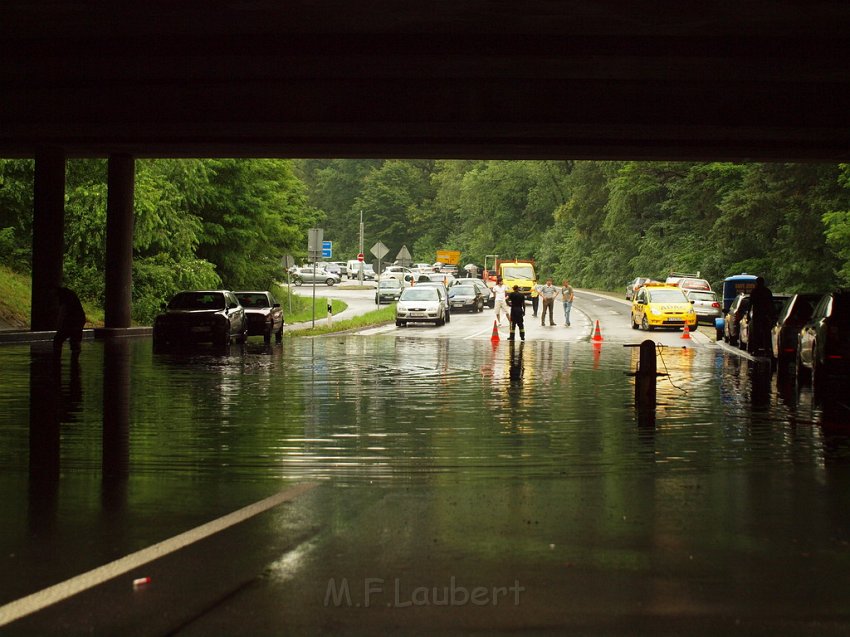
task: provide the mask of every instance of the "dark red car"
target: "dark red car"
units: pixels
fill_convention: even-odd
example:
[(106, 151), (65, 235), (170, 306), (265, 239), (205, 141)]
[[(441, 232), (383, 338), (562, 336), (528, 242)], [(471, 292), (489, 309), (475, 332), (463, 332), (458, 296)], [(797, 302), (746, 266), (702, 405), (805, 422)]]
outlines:
[(271, 293), (266, 291), (235, 291), (234, 293), (244, 309), (248, 327), (248, 336), (262, 335), (266, 344), (270, 343), (273, 334), (277, 343), (282, 342), (282, 329), (284, 322), (284, 316), (280, 305)]

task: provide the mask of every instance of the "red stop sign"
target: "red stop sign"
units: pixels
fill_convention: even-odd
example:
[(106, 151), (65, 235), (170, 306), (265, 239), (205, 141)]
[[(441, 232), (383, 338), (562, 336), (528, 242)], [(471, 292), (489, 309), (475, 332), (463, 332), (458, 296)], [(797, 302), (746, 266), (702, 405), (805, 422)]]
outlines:
[(357, 256), (357, 260), (361, 262), (365, 261), (364, 260), (364, 255), (363, 253), (359, 253)]

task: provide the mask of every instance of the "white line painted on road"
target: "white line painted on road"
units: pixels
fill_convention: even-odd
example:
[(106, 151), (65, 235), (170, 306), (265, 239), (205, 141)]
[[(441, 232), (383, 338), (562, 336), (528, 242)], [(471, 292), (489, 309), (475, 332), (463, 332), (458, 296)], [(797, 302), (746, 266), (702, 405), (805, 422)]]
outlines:
[(0, 607), (0, 627), (22, 618), (130, 571), (224, 530), (281, 504), (294, 499), (317, 486), (317, 483), (304, 483), (283, 491), (212, 521), (156, 544), (7, 604)]

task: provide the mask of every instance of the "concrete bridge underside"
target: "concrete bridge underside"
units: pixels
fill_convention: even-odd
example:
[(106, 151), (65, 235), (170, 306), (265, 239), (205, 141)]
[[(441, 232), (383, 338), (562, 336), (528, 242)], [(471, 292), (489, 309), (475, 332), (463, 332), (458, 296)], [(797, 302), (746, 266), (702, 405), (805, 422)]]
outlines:
[(846, 161), (850, 155), (850, 4), (836, 0), (811, 3), (760, 1), (707, 6), (663, 0), (651, 3), (563, 0), (457, 0), (453, 2), (310, 0), (211, 3), (192, 0), (133, 3), (11, 0), (3, 5), (0, 32), (0, 157), (37, 157), (34, 291), (61, 280), (61, 200), (64, 158), (110, 156), (110, 267), (121, 271), (108, 282), (107, 323), (119, 328), (129, 321), (128, 200), (131, 204), (133, 157), (271, 156), (793, 160)]

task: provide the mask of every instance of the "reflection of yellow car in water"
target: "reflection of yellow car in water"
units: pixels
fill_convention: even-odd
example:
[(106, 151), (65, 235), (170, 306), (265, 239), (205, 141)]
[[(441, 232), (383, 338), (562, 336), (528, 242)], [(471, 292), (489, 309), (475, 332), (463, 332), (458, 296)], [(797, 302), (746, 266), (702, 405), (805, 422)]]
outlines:
[(633, 329), (651, 330), (657, 327), (667, 327), (682, 328), (687, 324), (690, 330), (695, 330), (697, 326), (697, 317), (692, 304), (679, 287), (663, 284), (658, 284), (648, 283), (639, 289), (634, 298), (631, 311), (631, 323)]

